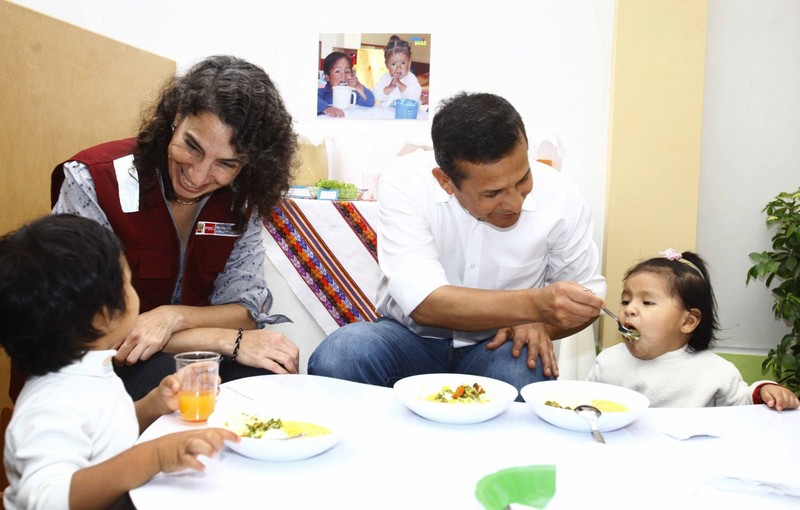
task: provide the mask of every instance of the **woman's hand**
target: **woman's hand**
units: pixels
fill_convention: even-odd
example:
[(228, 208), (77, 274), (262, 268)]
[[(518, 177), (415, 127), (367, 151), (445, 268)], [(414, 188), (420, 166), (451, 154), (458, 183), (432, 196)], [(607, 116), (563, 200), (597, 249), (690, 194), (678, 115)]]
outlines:
[(116, 363), (132, 365), (141, 360), (147, 360), (154, 354), (161, 351), (174, 333), (179, 329), (182, 321), (179, 308), (167, 305), (158, 307), (139, 316), (133, 331), (128, 335), (117, 349), (117, 353), (114, 359)]
[(323, 111), (324, 114), (328, 116), (335, 117), (344, 117), (345, 115), (344, 111), (340, 109), (333, 106), (330, 106), (324, 110)]
[(537, 363), (537, 358), (541, 358), (544, 374), (548, 377), (557, 377), (559, 373), (555, 354), (551, 337), (544, 325), (539, 323), (530, 323), (508, 328), (499, 329), (494, 338), (485, 347), (491, 350), (499, 347), (508, 340), (513, 341), (512, 354), (516, 359), (521, 356), (523, 347), (527, 346), (527, 364), (529, 368), (534, 369)]
[(264, 368), (274, 373), (299, 373), (299, 348), (282, 334), (264, 329), (244, 330), (236, 361), (248, 366)]

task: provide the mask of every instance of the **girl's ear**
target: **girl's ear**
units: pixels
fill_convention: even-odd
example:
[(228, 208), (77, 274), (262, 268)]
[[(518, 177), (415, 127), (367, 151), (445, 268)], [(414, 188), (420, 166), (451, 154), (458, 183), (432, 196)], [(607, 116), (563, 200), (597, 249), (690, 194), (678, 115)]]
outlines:
[(696, 308), (692, 308), (684, 315), (684, 319), (680, 329), (682, 333), (689, 334), (693, 332), (700, 323), (702, 319), (702, 314), (700, 310)]

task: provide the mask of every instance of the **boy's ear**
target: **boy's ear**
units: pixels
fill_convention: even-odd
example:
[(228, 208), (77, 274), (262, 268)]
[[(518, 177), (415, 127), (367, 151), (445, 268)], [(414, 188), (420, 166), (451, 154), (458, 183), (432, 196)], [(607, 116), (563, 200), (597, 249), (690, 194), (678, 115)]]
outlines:
[(97, 331), (104, 335), (112, 329), (116, 321), (116, 319), (114, 315), (110, 313), (108, 307), (103, 307), (103, 309), (95, 314), (92, 320), (92, 327)]
[(702, 314), (700, 310), (696, 308), (692, 308), (685, 314), (683, 322), (681, 326), (681, 332), (687, 334), (692, 333), (700, 323), (702, 319)]

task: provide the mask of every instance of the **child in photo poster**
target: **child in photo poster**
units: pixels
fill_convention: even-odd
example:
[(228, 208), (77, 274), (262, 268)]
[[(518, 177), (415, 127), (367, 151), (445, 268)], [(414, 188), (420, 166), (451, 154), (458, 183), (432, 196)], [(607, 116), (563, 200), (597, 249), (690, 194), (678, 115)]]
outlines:
[(373, 93), (360, 82), (353, 70), (350, 58), (342, 52), (332, 52), (325, 59), (323, 63), (323, 71), (326, 84), (323, 88), (318, 88), (318, 104), (317, 109), (318, 115), (325, 115), (335, 117), (345, 117), (344, 111), (337, 107), (333, 106), (333, 87), (340, 85), (346, 85), (354, 88), (357, 93), (356, 104), (361, 106), (372, 107), (376, 103)]
[(381, 76), (373, 89), (376, 98), (382, 106), (391, 106), (396, 99), (406, 98), (420, 101), (422, 89), (418, 79), (410, 69), (412, 61), (411, 48), (408, 42), (393, 34), (384, 49), (385, 62), (388, 72)]

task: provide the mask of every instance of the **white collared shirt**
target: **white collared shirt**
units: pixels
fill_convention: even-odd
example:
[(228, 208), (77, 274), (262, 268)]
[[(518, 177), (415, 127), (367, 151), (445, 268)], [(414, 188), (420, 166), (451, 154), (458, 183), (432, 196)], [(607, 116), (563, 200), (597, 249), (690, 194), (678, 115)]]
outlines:
[(576, 281), (600, 296), (605, 296), (606, 284), (600, 272), (599, 251), (592, 238), (591, 212), (578, 191), (561, 173), (542, 163), (532, 163), (533, 190), (525, 199), (519, 221), (511, 227), (499, 228), (475, 218), (440, 187), (430, 171), (436, 166), (432, 151), (418, 151), (398, 159), (398, 164), (382, 173), (378, 195), (378, 249), (380, 266), (384, 274), (378, 289), (378, 313), (395, 318), (419, 336), (454, 339), (457, 347), (491, 337), (496, 331), (473, 332), (455, 331), (417, 325), (410, 317), (411, 312), (433, 291), (444, 285), (495, 290), (539, 288), (560, 281)]

